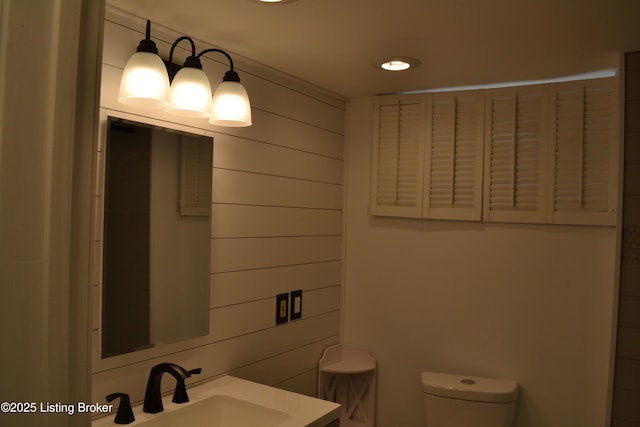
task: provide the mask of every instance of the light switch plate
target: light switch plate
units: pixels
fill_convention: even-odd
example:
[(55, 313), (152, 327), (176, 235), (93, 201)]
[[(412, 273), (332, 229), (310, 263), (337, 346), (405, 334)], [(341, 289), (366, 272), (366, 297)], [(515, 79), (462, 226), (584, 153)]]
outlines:
[(290, 316), (290, 320), (296, 320), (302, 318), (302, 290), (291, 291), (291, 303)]
[(278, 294), (276, 298), (276, 325), (288, 322), (288, 315), (289, 295), (287, 292), (282, 294)]

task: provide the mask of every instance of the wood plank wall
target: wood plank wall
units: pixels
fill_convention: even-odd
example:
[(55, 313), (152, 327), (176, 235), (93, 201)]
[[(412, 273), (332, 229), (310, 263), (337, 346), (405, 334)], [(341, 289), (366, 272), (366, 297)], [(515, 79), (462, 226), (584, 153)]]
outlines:
[[(120, 104), (116, 101), (120, 76), (125, 63), (143, 37), (144, 21), (108, 8), (105, 26), (101, 105), (106, 110), (138, 115), (137, 121), (158, 120), (172, 122), (177, 127), (187, 126), (214, 137), (213, 195), (211, 241), (210, 336), (103, 360), (96, 351), (100, 341), (100, 276), (94, 273), (93, 378), (93, 401), (103, 401), (106, 394), (118, 391), (129, 393), (134, 403), (142, 401), (149, 369), (158, 362), (171, 361), (189, 368), (202, 367), (202, 375), (189, 381), (194, 384), (226, 373), (310, 395), (317, 393), (317, 364), (324, 348), (339, 341), (340, 326), (342, 263), (342, 195), (345, 100), (234, 56), (234, 62), (252, 101), (253, 127), (237, 129), (214, 128), (204, 120), (178, 119), (163, 112), (140, 111)], [(303, 289), (303, 318), (275, 327), (276, 294)], [(220, 80), (226, 68), (222, 58), (206, 56), (202, 64), (212, 83)], [(152, 35), (162, 55), (167, 55), (171, 42), (180, 35), (152, 26)], [(99, 231), (95, 237), (94, 270), (100, 269)], [(96, 210), (100, 210), (98, 185), (96, 185)], [(163, 387), (167, 392), (173, 381), (164, 381)], [(196, 41), (198, 50), (210, 47)]]

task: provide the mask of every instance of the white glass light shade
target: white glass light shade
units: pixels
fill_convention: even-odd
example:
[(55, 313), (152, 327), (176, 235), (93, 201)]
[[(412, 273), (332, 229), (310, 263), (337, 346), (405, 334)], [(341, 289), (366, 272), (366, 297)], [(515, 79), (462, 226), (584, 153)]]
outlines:
[(171, 105), (165, 109), (167, 112), (186, 117), (195, 117), (202, 118), (210, 116), (212, 99), (210, 83), (206, 75), (201, 69), (189, 67), (183, 67), (175, 76), (171, 84)]
[(168, 76), (166, 68), (161, 58), (157, 54), (146, 52), (137, 52), (130, 57), (125, 66), (121, 80), (118, 101), (124, 104), (138, 107), (155, 108), (163, 108), (170, 105), (170, 89)]
[(224, 81), (216, 88), (213, 98), (212, 114), (209, 123), (220, 126), (233, 127), (242, 127), (251, 126), (252, 122), (251, 115), (251, 108), (247, 92), (240, 82)]

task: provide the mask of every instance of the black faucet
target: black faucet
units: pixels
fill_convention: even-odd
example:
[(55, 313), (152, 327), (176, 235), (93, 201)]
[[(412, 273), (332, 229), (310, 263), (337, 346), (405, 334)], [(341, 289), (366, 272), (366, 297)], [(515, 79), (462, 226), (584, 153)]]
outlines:
[(164, 373), (170, 373), (177, 381), (176, 386), (172, 400), (175, 403), (184, 403), (189, 401), (186, 390), (185, 379), (189, 377), (193, 374), (199, 374), (202, 368), (198, 368), (188, 371), (176, 364), (170, 363), (162, 363), (153, 367), (150, 372), (147, 384), (144, 400), (143, 411), (147, 413), (157, 413), (163, 411), (161, 391), (161, 378)]

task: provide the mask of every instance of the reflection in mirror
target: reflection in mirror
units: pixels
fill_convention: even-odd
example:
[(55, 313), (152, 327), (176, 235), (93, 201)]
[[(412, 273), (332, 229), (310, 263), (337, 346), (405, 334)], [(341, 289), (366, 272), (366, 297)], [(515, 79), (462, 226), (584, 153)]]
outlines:
[(105, 170), (102, 303), (102, 358), (135, 351), (165, 343), (208, 334), (211, 183), (213, 138), (152, 126), (109, 116), (107, 126), (107, 136)]

